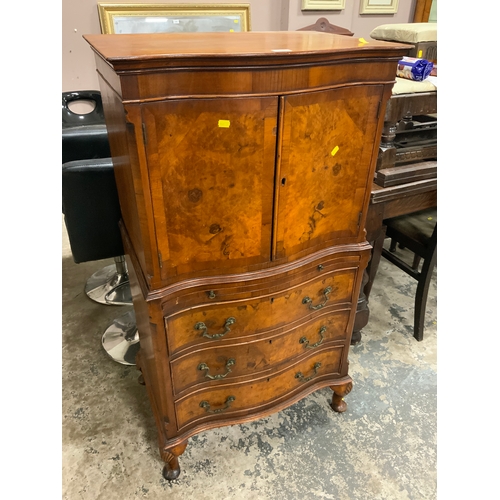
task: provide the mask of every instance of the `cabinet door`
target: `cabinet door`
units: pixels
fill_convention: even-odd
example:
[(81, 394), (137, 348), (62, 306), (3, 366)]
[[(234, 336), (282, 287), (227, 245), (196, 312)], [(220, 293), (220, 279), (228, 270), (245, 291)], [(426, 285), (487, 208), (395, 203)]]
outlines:
[(364, 211), (368, 204), (371, 182), (371, 165), (377, 150), (375, 143), (379, 109), (383, 87), (375, 85), (344, 88), (284, 97), (282, 101), (282, 147), (277, 186), (277, 220), (273, 254), (275, 259), (285, 258), (289, 260), (331, 245), (359, 242), (362, 238), (361, 227)]
[(275, 164), (277, 113), (278, 97), (270, 98), (184, 99), (142, 105), (155, 226), (161, 269), (162, 281), (190, 273), (217, 274), (270, 260), (273, 192)]

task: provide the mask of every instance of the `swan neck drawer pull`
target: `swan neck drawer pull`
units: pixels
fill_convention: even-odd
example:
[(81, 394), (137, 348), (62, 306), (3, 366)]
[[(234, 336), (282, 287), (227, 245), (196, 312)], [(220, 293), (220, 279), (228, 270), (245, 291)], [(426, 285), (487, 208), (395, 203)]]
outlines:
[(317, 310), (323, 308), (328, 300), (328, 295), (332, 292), (332, 288), (333, 287), (329, 286), (323, 290), (324, 300), (322, 303), (318, 304), (315, 306), (312, 305), (312, 299), (306, 296), (302, 301), (303, 304), (308, 304), (310, 310)]
[(210, 369), (206, 363), (200, 363), (197, 368), (199, 370), (206, 370), (205, 377), (206, 378), (208, 378), (212, 380), (217, 380), (225, 378), (231, 371), (230, 367), (234, 365), (235, 364), (235, 360), (231, 358), (226, 362), (225, 368), (226, 366), (226, 373), (222, 374), (215, 375), (213, 376), (208, 373)]
[(220, 338), (224, 336), (231, 331), (229, 327), (235, 323), (236, 321), (234, 317), (229, 317), (226, 321), (224, 325), (224, 332), (216, 334), (210, 335), (207, 331), (208, 329), (204, 322), (200, 322), (196, 323), (194, 327), (197, 330), (202, 330), (202, 336), (212, 339), (216, 339)]
[(304, 375), (300, 372), (296, 373), (295, 378), (298, 378), (301, 382), (305, 382), (309, 381), (314, 378), (317, 374), (318, 371), (321, 366), (321, 364), (320, 362), (316, 362), (314, 366), (314, 374), (308, 377), (304, 377)]
[(328, 329), (324, 326), (322, 326), (319, 331), (320, 339), (316, 343), (309, 345), (309, 340), (304, 336), (298, 341), (302, 344), (306, 344), (303, 346), (310, 349), (315, 348), (322, 344), (324, 339), (324, 334), (326, 331)]
[(225, 406), (221, 408), (215, 409), (210, 409), (210, 404), (206, 401), (204, 401), (200, 402), (199, 406), (203, 408), (204, 408), (207, 413), (220, 413), (230, 408), (231, 403), (235, 401), (235, 397), (233, 396), (229, 396), (226, 400), (225, 402)]

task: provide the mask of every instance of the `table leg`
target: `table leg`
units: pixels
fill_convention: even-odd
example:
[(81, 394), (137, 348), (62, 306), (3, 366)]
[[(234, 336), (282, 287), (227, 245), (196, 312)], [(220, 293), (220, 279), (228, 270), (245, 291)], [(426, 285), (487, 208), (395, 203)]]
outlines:
[(368, 300), (375, 277), (378, 270), (379, 265), (382, 254), (383, 245), (386, 235), (386, 226), (382, 226), (376, 239), (372, 243), (373, 248), (372, 251), (372, 255), (367, 267), (368, 279), (366, 284), (363, 289), (365, 295)]

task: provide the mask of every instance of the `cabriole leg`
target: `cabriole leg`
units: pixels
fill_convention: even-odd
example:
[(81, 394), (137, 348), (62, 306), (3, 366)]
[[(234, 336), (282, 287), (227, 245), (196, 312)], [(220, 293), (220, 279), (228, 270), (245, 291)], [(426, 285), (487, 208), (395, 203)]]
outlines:
[(187, 440), (174, 447), (160, 450), (161, 456), (165, 463), (163, 470), (163, 477), (167, 480), (171, 481), (179, 477), (180, 472), (180, 468), (179, 464), (178, 457), (184, 452), (187, 445)]
[(334, 392), (331, 405), (332, 409), (337, 412), (343, 412), (347, 410), (347, 405), (343, 399), (344, 396), (348, 394), (351, 390), (353, 385), (351, 380), (338, 385), (332, 386), (331, 387)]

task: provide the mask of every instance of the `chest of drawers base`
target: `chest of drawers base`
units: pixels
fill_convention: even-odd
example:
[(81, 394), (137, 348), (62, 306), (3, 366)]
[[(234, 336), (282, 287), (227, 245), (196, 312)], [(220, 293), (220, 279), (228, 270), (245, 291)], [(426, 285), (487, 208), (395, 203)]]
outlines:
[(180, 469), (178, 459), (184, 450), (190, 437), (207, 429), (255, 420), (286, 408), (314, 391), (329, 386), (333, 391), (331, 406), (335, 412), (344, 412), (347, 406), (343, 398), (352, 389), (352, 381), (348, 373), (348, 349), (355, 316), (356, 301), (371, 248), (367, 243), (330, 248), (289, 264), (251, 273), (202, 278), (151, 292), (147, 288), (144, 277), (136, 273), (137, 259), (122, 225), (137, 323), (141, 333), (141, 347), (137, 360), (137, 367), (142, 373), (158, 429), (161, 458), (165, 461), (164, 478), (171, 479), (178, 477)]

